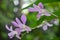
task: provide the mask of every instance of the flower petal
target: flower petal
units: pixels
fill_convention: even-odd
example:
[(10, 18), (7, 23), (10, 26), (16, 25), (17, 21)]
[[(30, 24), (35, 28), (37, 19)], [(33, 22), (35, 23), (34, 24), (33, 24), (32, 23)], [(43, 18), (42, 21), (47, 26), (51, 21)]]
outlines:
[(47, 26), (52, 27), (54, 25), (52, 24), (47, 23)]
[(17, 31), (18, 35), (20, 35), (22, 31), (22, 29), (18, 28), (16, 28), (15, 31)]
[(17, 18), (16, 17), (16, 21), (18, 25), (18, 27), (22, 28), (23, 25), (22, 25), (21, 21)]
[(13, 38), (15, 34), (13, 32), (9, 32), (11, 33), (8, 33), (8, 36), (11, 38)]
[(39, 20), (42, 15), (43, 14), (39, 13), (37, 15), (37, 20)]
[(12, 24), (16, 27), (18, 27), (18, 24), (14, 21), (12, 21)]
[(18, 35), (15, 36), (19, 39), (20, 39), (22, 38)]
[(54, 19), (50, 22), (56, 25), (59, 25), (59, 19)]
[(40, 2), (38, 5), (39, 7), (43, 9), (44, 7), (42, 3)]
[(18, 25), (22, 24), (20, 20), (17, 18), (16, 19), (17, 24), (20, 24)]
[(33, 3), (33, 8), (31, 7), (29, 7), (29, 11), (32, 12), (38, 12), (39, 10), (39, 6), (38, 6), (34, 4)]
[(10, 30), (13, 31), (12, 26), (10, 26)]
[(6, 25), (6, 29), (10, 31), (14, 31), (12, 29), (12, 25), (10, 28)]
[(36, 12), (38, 11), (34, 8), (30, 7), (28, 8), (30, 12)]
[(47, 25), (44, 25), (43, 28), (44, 31), (48, 30), (47, 29)]
[(44, 12), (44, 15), (49, 16), (50, 16), (52, 15), (47, 12)]
[(27, 26), (26, 26), (25, 30), (26, 30), (28, 34), (30, 30), (31, 32), (31, 28)]
[(26, 19), (27, 20), (25, 15), (22, 15), (21, 17), (21, 21), (23, 22), (24, 25), (26, 23)]
[(6, 25), (6, 27), (5, 25), (6, 29), (10, 31), (9, 27)]
[(33, 5), (34, 9), (37, 11), (39, 11), (40, 8), (38, 8), (40, 7), (34, 4)]

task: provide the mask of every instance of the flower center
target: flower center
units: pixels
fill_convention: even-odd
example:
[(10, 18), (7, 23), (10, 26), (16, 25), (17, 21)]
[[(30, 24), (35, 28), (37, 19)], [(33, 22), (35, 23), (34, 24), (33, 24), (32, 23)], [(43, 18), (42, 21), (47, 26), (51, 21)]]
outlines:
[(18, 34), (18, 32), (17, 31), (13, 31), (13, 33)]
[(45, 11), (45, 9), (43, 9), (38, 6), (39, 9), (41, 13), (44, 13)]
[(43, 14), (45, 11), (44, 9), (41, 10)]
[(27, 26), (23, 24), (23, 29), (27, 28), (25, 27)]

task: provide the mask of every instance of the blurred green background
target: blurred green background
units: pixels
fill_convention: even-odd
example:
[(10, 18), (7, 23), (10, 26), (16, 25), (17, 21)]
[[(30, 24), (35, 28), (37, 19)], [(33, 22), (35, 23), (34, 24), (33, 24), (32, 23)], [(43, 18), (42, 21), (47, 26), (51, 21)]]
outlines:
[[(15, 36), (13, 39), (9, 39), (8, 35), (6, 34), (8, 34), (8, 30), (6, 30), (5, 26), (6, 24), (11, 25), (11, 21), (14, 20), (15, 20), (16, 17), (20, 17), (22, 13), (25, 13), (27, 16), (27, 25), (31, 27), (32, 28), (33, 28), (42, 23), (42, 21), (46, 19), (47, 21), (48, 19), (48, 22), (57, 17), (54, 16), (46, 17), (45, 16), (41, 17), (41, 18), (38, 22), (36, 19), (36, 14), (38, 13), (33, 12), (35, 13), (31, 13), (27, 11), (26, 10), (28, 7), (33, 7), (33, 3), (37, 5), (38, 5), (39, 2), (42, 2), (45, 8), (46, 9), (50, 11), (50, 12), (54, 12), (52, 13), (56, 15), (59, 17), (58, 19), (60, 20), (60, 0), (19, 0), (19, 5), (15, 6), (14, 1), (15, 0), (0, 0), (0, 40), (18, 40)], [(24, 32), (25, 33), (22, 33), (21, 37), (22, 39), (20, 40), (60, 40), (60, 25), (56, 25), (58, 26), (54, 25), (53, 27), (48, 29), (47, 31), (43, 31), (42, 28), (38, 28), (37, 30), (37, 28), (33, 30), (28, 34)], [(26, 12), (23, 11), (25, 10)], [(17, 9), (14, 9), (15, 8)], [(60, 23), (59, 22), (59, 24), (60, 24)]]

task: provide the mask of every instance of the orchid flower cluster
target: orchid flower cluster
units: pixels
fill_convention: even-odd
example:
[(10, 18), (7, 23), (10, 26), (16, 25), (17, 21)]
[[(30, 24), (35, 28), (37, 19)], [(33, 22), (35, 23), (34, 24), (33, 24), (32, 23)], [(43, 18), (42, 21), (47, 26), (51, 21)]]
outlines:
[(41, 16), (45, 15), (46, 16), (50, 16), (52, 15), (48, 12), (46, 11), (48, 10), (44, 9), (44, 7), (42, 3), (39, 3), (38, 6), (34, 4), (33, 3), (33, 8), (31, 7), (29, 7), (29, 11), (32, 12), (38, 12), (37, 16), (37, 20), (39, 20)]
[[(18, 39), (22, 39), (19, 37), (21, 35), (22, 32), (26, 31), (27, 33), (29, 33), (29, 31), (31, 31), (31, 28), (24, 24), (26, 24), (26, 21), (27, 19), (26, 19), (26, 16), (24, 15), (21, 16), (21, 21), (18, 18), (16, 18), (16, 21), (12, 21), (12, 24), (14, 25), (14, 27), (17, 27), (13, 31), (12, 26), (10, 28), (6, 25), (6, 29), (10, 31), (10, 33), (8, 33), (8, 35), (10, 38), (13, 38), (15, 34)], [(21, 22), (22, 21), (22, 22)]]
[[(6, 25), (6, 29), (9, 31), (11, 32), (9, 33), (8, 34), (9, 38), (13, 38), (14, 36), (14, 35), (19, 39), (21, 39), (20, 34), (21, 36), (22, 32), (26, 31), (28, 34), (31, 30), (32, 31), (33, 28), (31, 28), (28, 26), (26, 24), (27, 19), (25, 15), (23, 15), (22, 14), (21, 19), (20, 21), (17, 17), (15, 20), (16, 21), (12, 21), (12, 25), (16, 28), (14, 30), (12, 26), (11, 25), (9, 29), (8, 25)], [(41, 16), (45, 15), (46, 16), (50, 16), (52, 15), (48, 12), (46, 11), (48, 10), (44, 9), (44, 7), (42, 3), (40, 2), (38, 5), (38, 6), (34, 4), (33, 3), (33, 8), (31, 7), (27, 8), (29, 9), (29, 12), (38, 12), (37, 16), (36, 14), (37, 20), (39, 20)], [(42, 29), (45, 31), (49, 28), (47, 27), (52, 27), (54, 25), (51, 24), (46, 21), (46, 22), (43, 23)]]

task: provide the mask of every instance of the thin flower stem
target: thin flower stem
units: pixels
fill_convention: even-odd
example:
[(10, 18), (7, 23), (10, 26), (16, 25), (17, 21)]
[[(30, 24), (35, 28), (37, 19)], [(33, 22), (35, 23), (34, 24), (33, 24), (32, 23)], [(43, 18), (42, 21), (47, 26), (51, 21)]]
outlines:
[(54, 13), (48, 10), (46, 11), (49, 11), (50, 14), (58, 18), (58, 16), (54, 14), (52, 14)]
[(32, 28), (32, 30), (38, 28), (42, 27), (43, 25), (46, 21), (43, 21), (43, 22), (34, 28)]
[(58, 16), (50, 12), (52, 15), (58, 18)]

